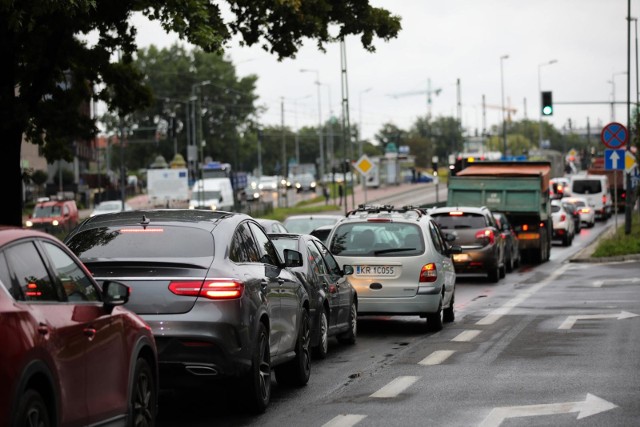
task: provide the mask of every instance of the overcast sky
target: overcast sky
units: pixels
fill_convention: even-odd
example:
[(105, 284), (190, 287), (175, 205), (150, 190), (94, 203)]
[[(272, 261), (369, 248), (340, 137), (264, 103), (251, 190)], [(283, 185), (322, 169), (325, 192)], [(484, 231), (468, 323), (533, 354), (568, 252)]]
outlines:
[[(407, 130), (418, 116), (427, 114), (427, 87), (430, 79), (432, 92), (441, 88), (439, 95), (432, 94), (432, 116), (457, 116), (457, 80), (459, 79), (463, 126), (473, 132), (483, 128), (482, 95), (486, 96), (486, 128), (501, 122), (501, 75), (504, 82), (504, 104), (517, 110), (512, 118), (539, 120), (538, 78), (541, 77), (541, 89), (552, 91), (554, 102), (610, 102), (615, 85), (615, 101), (624, 101), (627, 96), (627, 42), (627, 0), (371, 0), (372, 5), (385, 8), (402, 18), (402, 29), (398, 37), (390, 42), (375, 41), (376, 53), (369, 53), (362, 48), (357, 37), (346, 39), (348, 89), (351, 123), (362, 123), (363, 135), (370, 140), (384, 123), (392, 123)], [(259, 103), (269, 109), (261, 118), (264, 124), (281, 124), (280, 103), (284, 96), (285, 124), (293, 128), (318, 124), (318, 104), (315, 72), (302, 73), (301, 69), (317, 70), (321, 81), (321, 109), (323, 121), (327, 119), (330, 111), (339, 117), (341, 109), (341, 69), (339, 44), (329, 45), (326, 53), (319, 52), (313, 42), (307, 42), (296, 58), (280, 61), (258, 48), (243, 48), (233, 43), (226, 52), (236, 65), (239, 76), (256, 74)], [(586, 128), (589, 119), (592, 129), (599, 129), (612, 120), (611, 105), (557, 104), (552, 118), (544, 118), (560, 129), (571, 119), (574, 128)], [(174, 36), (166, 35), (159, 26), (136, 20), (140, 25), (138, 42), (140, 47), (151, 45), (166, 47), (179, 40)], [(636, 100), (635, 23), (631, 24), (631, 99)], [(620, 105), (615, 108), (615, 120), (626, 124), (626, 106)], [(632, 0), (631, 16), (640, 16), (640, 0)], [(553, 60), (558, 63), (540, 66)]]

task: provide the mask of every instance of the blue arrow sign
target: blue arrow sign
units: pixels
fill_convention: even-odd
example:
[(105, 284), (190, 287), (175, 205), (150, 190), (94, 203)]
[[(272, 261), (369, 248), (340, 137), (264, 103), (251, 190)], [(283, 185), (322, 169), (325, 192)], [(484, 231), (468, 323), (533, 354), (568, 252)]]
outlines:
[(604, 149), (605, 157), (605, 170), (623, 170), (625, 167), (625, 149), (616, 150), (608, 149)]

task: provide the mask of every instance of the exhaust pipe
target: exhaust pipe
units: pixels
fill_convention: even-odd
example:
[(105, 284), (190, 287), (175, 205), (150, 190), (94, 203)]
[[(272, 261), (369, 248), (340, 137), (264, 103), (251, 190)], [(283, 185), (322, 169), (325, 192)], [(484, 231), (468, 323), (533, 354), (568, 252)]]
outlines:
[(189, 365), (184, 368), (188, 371), (188, 372), (194, 375), (199, 376), (214, 376), (218, 375), (218, 371), (214, 368), (209, 366), (195, 365)]

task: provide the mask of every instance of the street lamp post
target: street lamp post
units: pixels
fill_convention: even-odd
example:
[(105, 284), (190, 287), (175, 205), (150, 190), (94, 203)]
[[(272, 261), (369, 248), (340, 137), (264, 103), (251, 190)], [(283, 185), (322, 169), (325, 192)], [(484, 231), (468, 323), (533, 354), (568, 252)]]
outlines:
[(506, 159), (507, 153), (507, 145), (506, 126), (506, 122), (504, 112), (505, 111), (504, 106), (504, 89), (503, 66), (503, 61), (509, 58), (509, 55), (504, 55), (500, 57), (501, 86), (501, 104), (502, 122), (503, 144), (503, 155)]
[(321, 181), (324, 177), (325, 171), (325, 163), (323, 143), (322, 128), (321, 98), (320, 89), (321, 84), (319, 76), (319, 71), (312, 69), (300, 69), (300, 72), (314, 72), (316, 75), (316, 79), (315, 83), (317, 86), (318, 110), (318, 138), (320, 161), (320, 172), (319, 177)]
[(612, 79), (608, 81), (612, 86), (612, 90), (611, 115), (611, 122), (615, 122), (615, 76), (623, 75), (627, 75), (627, 71), (620, 71), (622, 72), (613, 73), (612, 75)]
[[(541, 68), (544, 66), (553, 64), (559, 62), (555, 59), (546, 62), (538, 65), (538, 94), (539, 102), (542, 103), (541, 78)], [(542, 124), (542, 106), (540, 103), (539, 112), (539, 149), (542, 150), (543, 133)]]
[[(203, 181), (204, 177), (203, 175), (204, 153), (204, 141), (201, 140), (202, 136), (201, 98), (201, 89), (196, 96), (196, 89), (200, 88), (211, 83), (209, 80), (205, 80), (192, 85), (192, 98), (195, 97), (195, 104), (192, 113), (198, 112), (191, 117), (194, 117), (193, 129), (194, 137), (194, 143), (198, 145), (200, 162), (199, 169), (200, 187), (198, 192), (199, 196), (199, 203), (204, 205), (204, 185)], [(196, 125), (196, 120), (199, 120), (197, 127)]]
[(638, 18), (629, 18), (634, 22), (635, 28), (635, 48), (636, 70), (636, 107), (637, 109), (640, 104), (640, 95), (639, 80), (638, 57), (638, 27), (637, 29)]
[(363, 129), (362, 112), (362, 95), (371, 91), (373, 89), (370, 87), (368, 88), (363, 90), (359, 92), (359, 121), (358, 144), (358, 154), (359, 154), (358, 158), (360, 158), (363, 154), (362, 127)]

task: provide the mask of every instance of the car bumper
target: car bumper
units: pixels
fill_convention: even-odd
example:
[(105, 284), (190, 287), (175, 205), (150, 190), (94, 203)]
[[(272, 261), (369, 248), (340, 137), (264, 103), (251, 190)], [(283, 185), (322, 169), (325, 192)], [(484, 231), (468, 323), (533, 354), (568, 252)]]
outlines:
[(490, 271), (494, 270), (498, 267), (499, 263), (496, 253), (492, 248), (487, 250), (464, 251), (460, 254), (454, 254), (453, 257), (454, 267), (457, 274), (485, 274)]
[(421, 315), (435, 313), (438, 309), (441, 297), (439, 290), (431, 294), (418, 294), (413, 297), (397, 298), (366, 297), (358, 296), (358, 314), (367, 315), (385, 314), (388, 315)]

